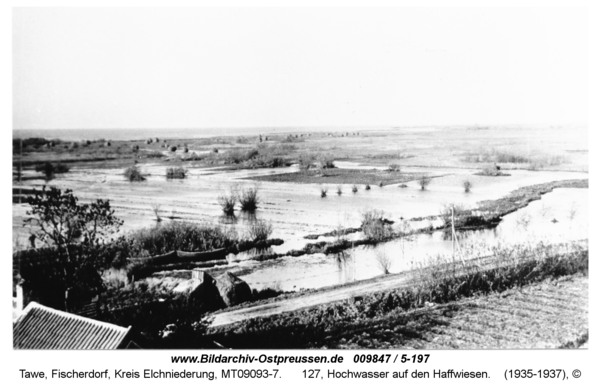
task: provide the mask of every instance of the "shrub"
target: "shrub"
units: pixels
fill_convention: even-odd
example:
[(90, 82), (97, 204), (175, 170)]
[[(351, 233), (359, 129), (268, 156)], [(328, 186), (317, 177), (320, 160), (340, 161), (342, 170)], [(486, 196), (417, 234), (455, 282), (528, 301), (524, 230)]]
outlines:
[(175, 168), (167, 168), (166, 173), (167, 180), (168, 179), (182, 179), (186, 178), (187, 174), (187, 170), (185, 168), (181, 167), (177, 167)]
[(298, 135), (294, 135), (296, 136), (290, 134), (281, 140), (281, 143), (288, 143), (301, 142), (305, 140), (303, 139), (298, 137)]
[(138, 152), (139, 150), (139, 145), (133, 145), (132, 147), (132, 151), (134, 152)]
[(342, 194), (342, 188), (339, 184), (337, 187), (337, 191), (336, 191), (339, 196), (343, 195)]
[(425, 190), (429, 185), (431, 182), (431, 177), (430, 177), (426, 175), (422, 175), (418, 180), (419, 185), (421, 188), (421, 190)]
[(231, 189), (229, 193), (224, 193), (218, 197), (218, 202), (221, 207), (223, 212), (227, 215), (230, 216), (234, 215), (235, 204), (236, 204), (238, 197), (237, 191), (235, 189)]
[(212, 151), (213, 153), (217, 153), (220, 151), (216, 148), (213, 148)]
[(257, 220), (248, 224), (247, 229), (247, 239), (255, 242), (268, 240), (271, 235), (273, 231), (273, 228), (271, 223), (264, 220)]
[(507, 174), (500, 171), (500, 167), (495, 164), (490, 164), (492, 165), (488, 165), (481, 170), (480, 172), (475, 174), (476, 175), (489, 176), (508, 176), (511, 174)]
[(358, 191), (358, 188), (355, 183), (352, 187), (352, 192), (355, 193)]
[(140, 169), (137, 165), (133, 165), (127, 168), (126, 168), (123, 174), (129, 182), (136, 182), (145, 181), (146, 179), (142, 174)]
[(162, 158), (164, 155), (159, 151), (152, 151), (145, 154), (146, 159), (147, 158)]
[(399, 164), (395, 163), (390, 163), (388, 166), (387, 170), (390, 172), (401, 172), (401, 166)]
[(177, 151), (177, 147), (175, 146), (171, 146), (170, 149), (171, 152), (175, 152)]
[(287, 166), (291, 164), (285, 159), (280, 157), (263, 155), (260, 155), (250, 160), (245, 164), (249, 167), (256, 168), (275, 168)]
[(455, 225), (462, 224), (462, 220), (471, 215), (471, 211), (465, 206), (461, 204), (448, 203), (443, 205), (440, 211), (440, 216), (444, 223), (445, 227), (450, 227), (452, 220), (452, 214), (454, 214), (455, 221)]
[(366, 190), (370, 190), (371, 188), (369, 184), (366, 184), (365, 189)]
[(304, 172), (308, 172), (312, 166), (314, 166), (315, 157), (313, 154), (305, 153), (301, 153), (298, 158), (298, 162), (300, 170)]
[(253, 211), (257, 209), (259, 201), (258, 193), (259, 187), (255, 185), (255, 186), (248, 187), (241, 190), (239, 197), (240, 204), (241, 206), (241, 210), (246, 211)]
[(361, 227), (364, 234), (368, 239), (375, 241), (382, 241), (390, 237), (393, 233), (390, 222), (385, 219), (383, 211), (368, 209), (361, 214)]
[(469, 180), (465, 180), (464, 182), (463, 180), (463, 185), (464, 191), (468, 193), (471, 189), (472, 188), (472, 184)]
[(222, 248), (227, 248), (231, 247), (237, 243), (238, 239), (234, 231), (217, 226), (172, 221), (167, 223), (161, 223), (149, 228), (144, 228), (133, 232), (128, 235), (123, 249), (128, 253), (129, 257), (144, 257), (162, 255), (177, 250), (189, 252), (202, 252)]
[(384, 185), (382, 180), (381, 182), (380, 180), (379, 187), (383, 187)]
[(319, 160), (319, 161), (321, 168), (325, 169), (329, 169), (334, 168), (336, 167), (333, 160), (332, 156), (323, 154), (324, 155), (320, 155)]
[(323, 198), (327, 196), (328, 188), (326, 187), (320, 187), (320, 189), (321, 197)]
[(189, 151), (188, 147), (185, 147), (183, 151), (184, 153), (188, 153)]
[(54, 174), (60, 173), (64, 173), (69, 172), (69, 167), (63, 164), (59, 163), (55, 165), (49, 162), (45, 162), (44, 164), (38, 165), (35, 166), (35, 172), (42, 172), (44, 175), (46, 180), (48, 181), (54, 178)]

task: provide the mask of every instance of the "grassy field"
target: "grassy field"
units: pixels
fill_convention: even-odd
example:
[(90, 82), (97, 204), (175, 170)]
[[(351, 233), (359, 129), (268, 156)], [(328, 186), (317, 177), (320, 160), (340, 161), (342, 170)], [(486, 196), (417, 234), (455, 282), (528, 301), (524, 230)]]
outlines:
[[(250, 179), (259, 181), (282, 182), (304, 183), (313, 184), (346, 184), (369, 185), (374, 187), (380, 184), (387, 185), (409, 182), (418, 179), (422, 174), (380, 170), (376, 169), (344, 169), (334, 168), (328, 170), (323, 174), (297, 172), (278, 174), (249, 178)], [(363, 187), (358, 189), (365, 189)]]

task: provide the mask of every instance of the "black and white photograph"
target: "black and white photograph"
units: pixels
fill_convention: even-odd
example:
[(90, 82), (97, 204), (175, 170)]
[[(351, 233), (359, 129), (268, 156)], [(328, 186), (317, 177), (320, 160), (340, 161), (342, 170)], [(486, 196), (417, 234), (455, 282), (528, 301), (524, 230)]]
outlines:
[(12, 166), (12, 351), (33, 350), (315, 350), (459, 350), (589, 349), (590, 313), (589, 249), (590, 197), (589, 14), (585, 7), (18, 7), (12, 8), (12, 111)]

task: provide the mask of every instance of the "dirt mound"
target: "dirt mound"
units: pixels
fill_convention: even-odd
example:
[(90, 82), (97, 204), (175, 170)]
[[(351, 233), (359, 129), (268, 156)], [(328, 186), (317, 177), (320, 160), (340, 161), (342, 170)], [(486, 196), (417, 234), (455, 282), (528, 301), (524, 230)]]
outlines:
[(216, 278), (216, 287), (217, 287), (221, 297), (226, 306), (231, 306), (252, 300), (252, 293), (251, 289), (247, 283), (229, 272), (227, 272)]
[(217, 287), (217, 281), (207, 273), (203, 271), (197, 271), (198, 275), (191, 279), (187, 285), (187, 291), (191, 300), (200, 307), (212, 311), (225, 307), (225, 305)]

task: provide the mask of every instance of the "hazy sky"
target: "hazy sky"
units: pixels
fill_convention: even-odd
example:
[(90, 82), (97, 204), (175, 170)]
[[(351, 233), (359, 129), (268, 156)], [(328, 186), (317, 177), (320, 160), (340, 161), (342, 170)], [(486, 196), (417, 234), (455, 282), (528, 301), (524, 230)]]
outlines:
[(549, 124), (587, 123), (587, 17), (584, 9), (562, 8), (397, 8), (289, 9), (261, 8), (246, 9), (194, 8), (18, 8), (13, 13), (13, 127), (19, 129), (64, 128), (96, 128), (385, 125), (545, 123)]

